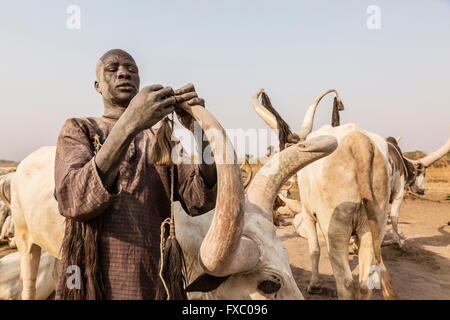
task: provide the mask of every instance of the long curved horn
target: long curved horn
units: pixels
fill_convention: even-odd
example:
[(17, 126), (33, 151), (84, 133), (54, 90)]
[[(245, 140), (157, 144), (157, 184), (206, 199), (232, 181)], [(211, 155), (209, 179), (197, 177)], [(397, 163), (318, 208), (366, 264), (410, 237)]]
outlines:
[[(200, 124), (210, 143), (216, 164), (217, 176), (217, 195), (215, 213), (209, 229), (200, 247), (199, 257), (203, 268), (206, 273), (217, 276), (224, 276), (249, 269), (259, 261), (259, 253), (257, 245), (250, 239), (242, 237), (244, 210), (244, 192), (241, 177), (241, 173), (233, 147), (221, 125), (204, 107), (197, 105), (187, 110)], [(247, 255), (248, 259), (242, 262), (242, 257)]]
[(331, 89), (324, 92), (315, 99), (308, 109), (305, 115), (303, 123), (299, 131), (298, 136), (302, 139), (306, 139), (306, 138), (312, 130), (314, 119), (315, 114), (317, 107), (319, 103), (323, 98), (325, 96), (330, 93), (335, 93), (336, 95), (336, 99), (340, 99), (338, 93), (335, 89)]
[(256, 112), (261, 118), (270, 128), (274, 130), (279, 130), (277, 122), (276, 117), (261, 104), (259, 100), (260, 95), (264, 92), (264, 89), (261, 89), (253, 96), (252, 101), (253, 106)]
[(417, 161), (421, 163), (426, 167), (428, 167), (445, 155), (449, 152), (450, 152), (450, 136), (446, 143), (437, 150), (426, 156), (418, 160)]
[(281, 152), (274, 155), (258, 172), (251, 183), (247, 191), (246, 212), (254, 212), (262, 214), (272, 221), (272, 209), (275, 198), (283, 184), (293, 175), (298, 171), (307, 165), (317, 160), (330, 154), (336, 149), (338, 144), (336, 139), (331, 136), (322, 136), (298, 143), (287, 148)]

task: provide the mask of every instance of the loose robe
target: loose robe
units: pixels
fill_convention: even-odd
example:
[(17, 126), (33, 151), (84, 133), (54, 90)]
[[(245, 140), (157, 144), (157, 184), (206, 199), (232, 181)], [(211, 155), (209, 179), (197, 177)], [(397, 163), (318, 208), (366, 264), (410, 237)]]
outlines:
[[(154, 135), (151, 130), (146, 130), (138, 134), (130, 145), (125, 159), (121, 162), (117, 181), (119, 192), (112, 195), (103, 185), (96, 168), (93, 142), (96, 135), (104, 142), (118, 119), (103, 117), (101, 118), (74, 118), (66, 121), (58, 137), (55, 168), (55, 195), (60, 213), (67, 218), (85, 222), (102, 214), (103, 225), (99, 241), (99, 255), (101, 263), (105, 299), (153, 299), (155, 295), (155, 286), (158, 274), (160, 251), (160, 224), (165, 218), (170, 217), (170, 168), (166, 166), (155, 166), (149, 162)], [(198, 166), (194, 164), (179, 164), (175, 169), (174, 198), (181, 203), (186, 212), (193, 216), (204, 213), (214, 208), (216, 195), (216, 186), (207, 187)]]

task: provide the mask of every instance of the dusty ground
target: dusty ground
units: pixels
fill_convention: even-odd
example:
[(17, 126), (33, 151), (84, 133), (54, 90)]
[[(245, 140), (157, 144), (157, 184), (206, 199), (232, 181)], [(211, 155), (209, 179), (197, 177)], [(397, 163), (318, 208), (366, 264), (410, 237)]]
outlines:
[[(401, 299), (450, 299), (450, 224), (450, 201), (435, 202), (427, 200), (420, 200), (406, 199), (402, 207), (399, 219), (399, 231), (404, 236), (403, 249), (397, 249), (392, 246), (383, 247), (382, 252), (385, 263), (391, 276), (394, 287)], [(278, 229), (277, 233), (283, 241), (288, 250), (292, 269), (295, 278), (306, 299), (336, 299), (335, 284), (329, 259), (326, 250), (324, 239), (320, 239), (321, 249), (320, 271), (324, 287), (323, 292), (319, 295), (307, 295), (306, 288), (309, 282), (311, 266), (309, 258), (307, 240), (299, 237), (290, 224)], [(357, 256), (349, 255), (350, 264), (356, 278), (357, 272)], [(442, 191), (450, 194), (448, 179), (440, 193), (433, 194), (435, 198), (442, 199)], [(383, 299), (378, 292), (374, 295), (374, 299)], [(290, 216), (287, 221), (293, 221)], [(386, 230), (390, 231), (390, 224)]]

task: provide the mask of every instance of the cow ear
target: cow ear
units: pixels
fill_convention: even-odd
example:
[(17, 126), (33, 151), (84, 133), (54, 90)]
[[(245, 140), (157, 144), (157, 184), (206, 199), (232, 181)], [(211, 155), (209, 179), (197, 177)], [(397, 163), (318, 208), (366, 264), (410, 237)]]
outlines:
[(201, 275), (197, 278), (197, 279), (187, 286), (186, 291), (189, 292), (209, 292), (214, 290), (218, 288), (224, 281), (228, 279), (229, 276), (223, 277), (219, 277), (213, 276), (205, 273)]

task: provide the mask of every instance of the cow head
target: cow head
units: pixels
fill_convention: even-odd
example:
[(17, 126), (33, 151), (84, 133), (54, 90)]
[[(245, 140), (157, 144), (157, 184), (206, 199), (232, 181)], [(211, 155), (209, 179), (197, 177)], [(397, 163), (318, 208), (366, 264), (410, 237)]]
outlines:
[(414, 170), (414, 177), (410, 184), (410, 190), (414, 193), (421, 195), (424, 195), (426, 190), (425, 185), (425, 180), (426, 168), (422, 163), (418, 162), (414, 163), (413, 162)]
[(426, 169), (449, 152), (450, 152), (450, 137), (445, 144), (437, 150), (422, 158), (417, 160), (413, 160), (407, 159), (414, 167), (414, 180), (410, 182), (410, 188), (412, 192), (423, 195), (426, 191), (425, 184), (425, 179)]
[(386, 141), (388, 144), (390, 157), (396, 159), (402, 163), (400, 166), (405, 171), (403, 178), (405, 181), (405, 186), (409, 187), (410, 191), (417, 194), (422, 195), (425, 193), (425, 166), (419, 161), (415, 161), (405, 158), (399, 144), (401, 137), (396, 138), (392, 137), (387, 137)]
[(295, 144), (276, 155), (260, 169), (250, 184), (246, 196), (244, 193), (239, 166), (232, 146), (220, 124), (203, 107), (195, 106), (188, 111), (200, 123), (211, 145), (217, 169), (217, 196), (215, 210), (197, 217), (190, 217), (184, 212), (179, 204), (175, 203), (175, 217), (176, 235), (186, 259), (189, 299), (303, 299), (292, 275), (286, 250), (276, 235), (276, 231), (272, 218), (272, 209), (275, 198), (284, 182), (303, 167), (333, 152), (337, 146), (337, 141), (332, 137), (326, 136)]

